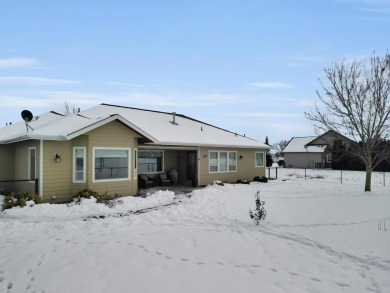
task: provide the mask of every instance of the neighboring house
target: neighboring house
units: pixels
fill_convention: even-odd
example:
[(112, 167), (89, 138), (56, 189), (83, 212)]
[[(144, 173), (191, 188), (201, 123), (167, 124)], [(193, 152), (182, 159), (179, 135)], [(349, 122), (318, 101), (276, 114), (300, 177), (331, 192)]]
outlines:
[(323, 161), (324, 154), (326, 150), (326, 146), (307, 146), (311, 142), (318, 137), (313, 136), (308, 137), (293, 137), (289, 142), (282, 152), (284, 155), (285, 166), (289, 168), (318, 168)]
[(354, 142), (343, 135), (331, 130), (319, 136), (299, 137), (293, 137), (289, 142), (282, 152), (284, 155), (285, 166), (292, 168), (332, 168), (332, 151), (335, 140), (341, 140), (348, 150), (350, 144)]
[(150, 177), (155, 177), (159, 174), (168, 172), (173, 169), (177, 171), (179, 184), (191, 183), (198, 186), (207, 185), (216, 180), (235, 182), (240, 179), (252, 179), (256, 176), (265, 176), (266, 145), (244, 136), (239, 135), (183, 115), (103, 104), (84, 111), (66, 116), (53, 112), (49, 112), (34, 118), (31, 122), (26, 123), (22, 121), (0, 129), (0, 181), (22, 179), (38, 179), (39, 193), (46, 201), (59, 202), (68, 200), (77, 192), (86, 188), (102, 193), (126, 195), (136, 195), (139, 190), (138, 174), (146, 174)]

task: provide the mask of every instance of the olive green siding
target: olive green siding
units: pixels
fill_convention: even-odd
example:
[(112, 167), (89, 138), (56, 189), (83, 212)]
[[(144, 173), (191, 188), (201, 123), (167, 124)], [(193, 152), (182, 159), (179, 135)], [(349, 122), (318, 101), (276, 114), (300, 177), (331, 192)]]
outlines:
[[(255, 176), (265, 176), (265, 166), (261, 167), (255, 167), (255, 152), (264, 152), (264, 166), (266, 155), (265, 157), (266, 150), (258, 149), (245, 149), (223, 148), (211, 148), (201, 147), (199, 153), (199, 178), (198, 183), (200, 186), (210, 184), (214, 181), (219, 180), (219, 181), (233, 183), (238, 181), (236, 180), (253, 180)], [(234, 172), (221, 172), (211, 173), (209, 170), (209, 151), (229, 151), (237, 153), (237, 170)], [(242, 159), (239, 157), (242, 156)]]
[(15, 150), (14, 145), (0, 145), (0, 180), (10, 180), (14, 179), (14, 167), (15, 163), (14, 162), (15, 155)]
[[(113, 121), (94, 130), (86, 134), (89, 136), (89, 145), (87, 151), (87, 180), (89, 188), (100, 193), (127, 195), (134, 195), (136, 190), (134, 187), (134, 170), (133, 166), (134, 160), (134, 148), (137, 147), (135, 137), (139, 137), (138, 134), (121, 123), (117, 121)], [(93, 170), (92, 171), (93, 165), (93, 147), (107, 147), (126, 148), (130, 148), (130, 180), (103, 182), (93, 182), (92, 178)]]
[(40, 144), (38, 140), (29, 140), (31, 141), (26, 141), (12, 144), (11, 146), (14, 148), (14, 169), (13, 180), (27, 179), (31, 179), (28, 177), (29, 173), (28, 168), (29, 148), (36, 148), (36, 174), (35, 178), (39, 176), (39, 164), (40, 154), (39, 150)]
[[(43, 178), (43, 196), (44, 200), (52, 202), (62, 202), (70, 200), (78, 191), (88, 188), (100, 193), (127, 195), (135, 195), (137, 192), (137, 180), (134, 180), (134, 149), (137, 145), (139, 135), (118, 121), (113, 121), (96, 129), (75, 138), (69, 141), (44, 141)], [(93, 181), (93, 147), (114, 148), (130, 148), (130, 180), (101, 182)], [(86, 147), (86, 183), (73, 183), (73, 147)], [(55, 162), (54, 157), (58, 153), (62, 159), (59, 163)]]
[[(52, 200), (59, 201), (65, 201), (71, 198), (72, 192), (71, 194), (72, 163), (72, 156), (71, 141), (44, 141), (43, 146), (44, 153), (43, 160), (43, 200), (48, 201)], [(58, 163), (54, 160), (55, 154), (59, 154), (62, 159)]]

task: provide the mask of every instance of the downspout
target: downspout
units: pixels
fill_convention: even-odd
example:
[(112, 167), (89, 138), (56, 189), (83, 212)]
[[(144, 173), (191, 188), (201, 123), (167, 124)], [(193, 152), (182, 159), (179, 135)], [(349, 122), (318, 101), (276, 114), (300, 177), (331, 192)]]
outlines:
[(198, 146), (197, 155), (197, 186), (200, 186), (200, 171), (201, 159), (200, 146)]
[(42, 198), (43, 196), (43, 141), (41, 138), (40, 143), (40, 158), (39, 162), (40, 166), (39, 171), (39, 194)]

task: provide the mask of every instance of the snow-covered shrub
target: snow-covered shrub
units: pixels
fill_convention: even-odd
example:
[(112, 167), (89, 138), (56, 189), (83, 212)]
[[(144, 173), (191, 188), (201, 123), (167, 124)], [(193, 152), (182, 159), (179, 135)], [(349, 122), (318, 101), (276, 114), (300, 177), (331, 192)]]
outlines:
[(14, 192), (10, 194), (11, 195), (4, 196), (2, 204), (2, 210), (9, 209), (16, 206), (25, 207), (26, 205), (31, 206), (37, 204), (43, 203), (43, 199), (37, 194), (33, 192)]
[(86, 199), (95, 198), (97, 203), (103, 203), (109, 207), (113, 207), (118, 204), (122, 204), (124, 202), (121, 200), (117, 198), (121, 196), (117, 194), (113, 195), (108, 195), (107, 192), (104, 194), (98, 194), (97, 192), (90, 189), (84, 189), (84, 190), (77, 192), (77, 193), (72, 199), (72, 203), (79, 204), (80, 204), (81, 200), (85, 198)]
[(97, 198), (97, 203), (103, 203), (109, 207), (111, 208), (117, 205), (118, 204), (123, 204), (123, 202), (120, 198), (119, 200), (120, 195), (116, 194), (112, 195), (108, 195), (107, 192), (103, 195), (98, 195)]
[(249, 214), (251, 219), (253, 219), (257, 226), (259, 224), (261, 220), (265, 220), (267, 212), (266, 211), (264, 207), (265, 203), (265, 202), (260, 200), (260, 191), (257, 191), (256, 195), (255, 196), (256, 200), (255, 198), (256, 209), (252, 212), (250, 209)]
[(74, 203), (79, 204), (83, 198), (89, 199), (92, 197), (96, 198), (98, 197), (98, 193), (97, 192), (87, 188), (87, 189), (82, 190), (78, 192), (77, 192), (75, 196), (73, 196), (72, 201)]

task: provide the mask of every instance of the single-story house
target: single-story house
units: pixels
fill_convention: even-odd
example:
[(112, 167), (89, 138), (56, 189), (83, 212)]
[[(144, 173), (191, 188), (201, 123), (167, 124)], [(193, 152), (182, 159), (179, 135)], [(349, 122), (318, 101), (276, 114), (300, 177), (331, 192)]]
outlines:
[(331, 168), (332, 158), (332, 153), (333, 145), (336, 140), (341, 140), (348, 148), (351, 143), (353, 143), (350, 139), (332, 130), (330, 130), (319, 136), (297, 137), (293, 137), (282, 151), (284, 155), (285, 166), (292, 168)]
[(126, 195), (136, 195), (140, 188), (140, 173), (154, 180), (160, 174), (165, 174), (175, 170), (177, 184), (192, 184), (196, 186), (203, 186), (218, 180), (225, 182), (235, 182), (265, 175), (265, 164), (266, 150), (269, 146), (252, 139), (180, 114), (155, 111), (105, 104), (101, 104), (87, 110), (69, 115), (64, 115), (54, 112), (49, 112), (5, 127), (0, 129), (0, 181), (22, 179), (37, 180), (39, 193), (47, 202), (60, 202), (69, 200), (75, 193), (86, 188), (102, 193)]
[(319, 166), (323, 162), (323, 158), (326, 151), (326, 145), (320, 146), (307, 146), (311, 142), (318, 137), (312, 136), (307, 137), (293, 137), (282, 151), (284, 155), (285, 166), (289, 168), (314, 168)]

